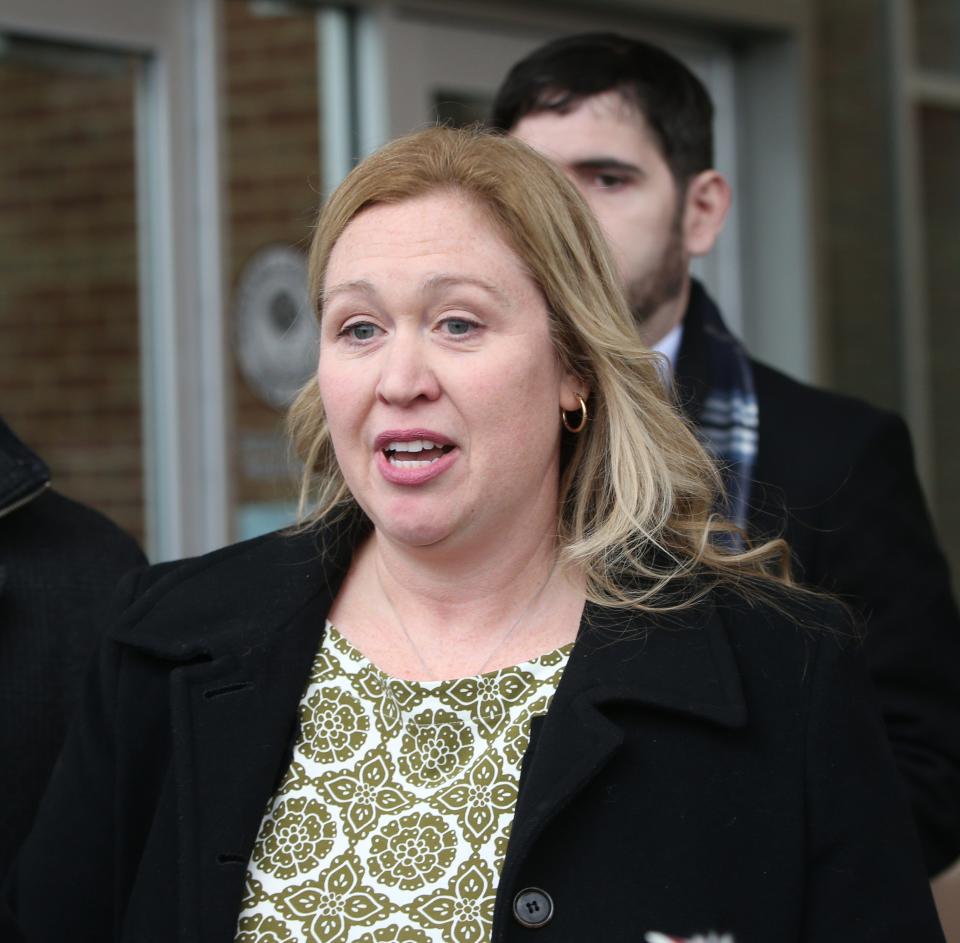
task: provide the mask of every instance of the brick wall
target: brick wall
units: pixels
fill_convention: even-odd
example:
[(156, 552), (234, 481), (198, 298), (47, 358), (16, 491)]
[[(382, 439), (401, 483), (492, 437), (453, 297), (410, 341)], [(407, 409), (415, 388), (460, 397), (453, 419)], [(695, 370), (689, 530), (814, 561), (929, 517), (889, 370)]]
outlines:
[[(144, 533), (139, 351), (134, 132), (134, 77), (132, 68), (90, 69), (89, 61), (64, 54), (61, 62), (4, 61), (0, 67), (0, 409), (8, 423), (51, 464), (56, 486), (67, 495), (101, 509), (143, 541)], [(319, 198), (318, 86), (314, 14), (306, 12), (263, 17), (242, 0), (228, 0), (224, 5), (226, 155), (228, 208), (228, 275), (232, 286), (251, 255), (266, 244), (283, 243), (306, 249)], [(231, 456), (234, 495), (238, 503), (290, 498), (295, 491), (285, 457), (281, 413), (259, 401), (234, 365), (230, 373), (234, 404)]]
[[(231, 0), (225, 4), (226, 139), (229, 213), (229, 275), (233, 289), (245, 263), (259, 248), (276, 243), (288, 244), (306, 252), (319, 200), (319, 135), (317, 53), (315, 15), (307, 11), (276, 15), (258, 15), (246, 2)], [(295, 493), (292, 474), (285, 461), (281, 412), (262, 403), (249, 388), (234, 360), (231, 373), (235, 406), (232, 451), (235, 499), (238, 504), (291, 498)]]
[(77, 59), (65, 55), (60, 62), (0, 61), (0, 411), (14, 430), (50, 464), (57, 489), (105, 512), (142, 541), (143, 537), (143, 486), (141, 448), (136, 221), (132, 69), (119, 62), (117, 70), (79, 68)]

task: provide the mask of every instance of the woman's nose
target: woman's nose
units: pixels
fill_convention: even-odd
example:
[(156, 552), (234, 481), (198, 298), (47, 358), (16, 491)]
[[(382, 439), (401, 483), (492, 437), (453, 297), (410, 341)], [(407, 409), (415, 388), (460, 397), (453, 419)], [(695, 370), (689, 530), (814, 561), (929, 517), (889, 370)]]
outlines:
[(440, 391), (438, 379), (431, 366), (425, 340), (416, 333), (397, 332), (388, 342), (381, 363), (381, 370), (376, 394), (384, 401), (396, 405), (406, 405), (420, 398), (436, 399)]

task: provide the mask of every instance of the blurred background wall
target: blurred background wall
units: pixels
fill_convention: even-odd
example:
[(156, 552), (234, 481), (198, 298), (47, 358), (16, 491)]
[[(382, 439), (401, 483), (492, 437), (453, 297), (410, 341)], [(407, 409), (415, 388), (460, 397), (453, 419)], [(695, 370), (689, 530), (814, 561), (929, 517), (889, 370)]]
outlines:
[(65, 9), (53, 0), (5, 0), (0, 6), (0, 383), (6, 419), (50, 461), (59, 488), (104, 510), (145, 541), (155, 558), (195, 552), (277, 524), (291, 513), (293, 463), (282, 445), (281, 406), (309, 369), (310, 334), (302, 286), (303, 256), (317, 204), (357, 158), (391, 136), (436, 119), (466, 121), (481, 117), (507, 66), (545, 39), (574, 30), (612, 28), (651, 38), (672, 48), (700, 73), (717, 99), (718, 163), (736, 185), (735, 210), (719, 247), (699, 270), (755, 353), (792, 373), (904, 413), (913, 431), (923, 480), (956, 573), (960, 567), (960, 433), (951, 413), (958, 389), (958, 167), (960, 163), (960, 6), (953, 0), (792, 0), (775, 6), (758, 0), (648, 0), (482, 3), (465, 0), (389, 0), (333, 4), (271, 0), (81, 0)]
[(673, 49), (705, 79), (717, 102), (718, 164), (735, 183), (736, 209), (715, 254), (698, 268), (733, 323), (757, 355), (793, 374), (903, 413), (911, 426), (928, 498), (956, 578), (960, 576), (960, 425), (952, 414), (960, 392), (960, 7), (958, 0), (510, 0), (344, 0), (336, 4), (266, 0), (1, 0), (0, 31), (0, 411), (17, 432), (49, 461), (57, 488), (106, 512), (142, 540), (155, 560), (197, 552), (282, 524), (292, 515), (296, 464), (283, 445), (282, 410), (296, 386), (310, 375), (314, 341), (305, 291), (304, 256), (318, 202), (358, 158), (393, 135), (436, 120), (481, 120), (506, 67), (543, 41), (566, 32), (609, 28), (649, 38)]

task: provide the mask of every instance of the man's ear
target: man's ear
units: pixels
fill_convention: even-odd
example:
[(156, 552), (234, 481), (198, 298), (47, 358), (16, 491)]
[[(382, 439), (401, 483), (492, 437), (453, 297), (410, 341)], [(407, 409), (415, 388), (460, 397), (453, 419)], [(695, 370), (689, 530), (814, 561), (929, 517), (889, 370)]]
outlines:
[(684, 199), (683, 228), (684, 249), (691, 256), (701, 256), (707, 254), (713, 247), (722, 229), (732, 198), (732, 191), (726, 178), (716, 170), (705, 170), (691, 178), (687, 186)]

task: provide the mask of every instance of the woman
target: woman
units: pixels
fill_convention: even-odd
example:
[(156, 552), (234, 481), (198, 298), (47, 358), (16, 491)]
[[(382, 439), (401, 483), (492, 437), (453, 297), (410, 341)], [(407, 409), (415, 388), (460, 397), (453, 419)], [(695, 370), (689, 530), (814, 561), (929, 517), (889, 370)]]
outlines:
[(942, 940), (903, 799), (859, 670), (831, 632), (803, 629), (800, 621), (834, 625), (836, 610), (768, 575), (783, 547), (732, 550), (736, 535), (714, 517), (717, 474), (667, 401), (654, 356), (640, 347), (599, 234), (575, 192), (549, 165), (516, 141), (436, 128), (393, 143), (355, 169), (321, 213), (310, 257), (321, 335), (318, 376), (292, 408), (291, 427), (305, 461), (303, 508), (313, 508), (297, 534), (268, 536), (185, 563), (154, 568), (132, 586), (7, 897), (28, 939), (409, 941), (553, 940), (869, 940)]

